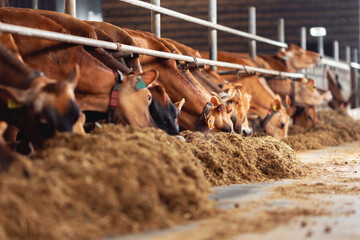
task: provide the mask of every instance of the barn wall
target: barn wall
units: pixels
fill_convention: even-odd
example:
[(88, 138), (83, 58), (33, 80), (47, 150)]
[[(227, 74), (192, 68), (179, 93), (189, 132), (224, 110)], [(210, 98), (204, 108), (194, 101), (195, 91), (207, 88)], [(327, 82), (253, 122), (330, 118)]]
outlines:
[[(227, 26), (244, 31), (248, 31), (248, 6), (255, 6), (257, 13), (257, 33), (262, 36), (277, 40), (277, 22), (279, 18), (285, 18), (286, 43), (292, 43), (299, 44), (299, 37), (301, 25), (309, 28), (313, 26), (322, 26), (326, 28), (328, 33), (325, 39), (325, 54), (332, 57), (332, 44), (333, 40), (339, 40), (341, 53), (340, 58), (344, 59), (345, 53), (344, 49), (347, 44), (353, 48), (359, 48), (359, 0), (250, 0), (218, 0), (218, 23)], [(150, 31), (150, 13), (149, 11), (118, 2), (117, 0), (103, 0), (103, 7), (104, 21), (110, 22), (121, 27)], [(162, 15), (162, 36), (171, 38), (200, 50), (208, 50), (208, 32), (206, 28), (180, 20)], [(161, 5), (167, 8), (204, 19), (208, 19), (208, 0), (175, 1), (173, 0), (162, 0)], [(246, 52), (248, 51), (248, 43), (245, 39), (224, 33), (218, 33), (219, 38), (218, 43), (219, 50)], [(258, 43), (258, 52), (265, 54), (273, 54), (277, 49), (266, 44)], [(308, 35), (308, 48), (312, 49), (316, 49), (316, 39)]]

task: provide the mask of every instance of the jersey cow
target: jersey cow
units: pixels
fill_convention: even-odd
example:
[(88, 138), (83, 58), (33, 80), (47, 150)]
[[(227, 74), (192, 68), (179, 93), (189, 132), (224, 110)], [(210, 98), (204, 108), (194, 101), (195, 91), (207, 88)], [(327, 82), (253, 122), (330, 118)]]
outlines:
[(274, 94), (267, 84), (265, 79), (257, 76), (252, 76), (244, 78), (233, 81), (233, 83), (240, 83), (245, 86), (251, 97), (249, 114), (253, 116), (258, 116), (261, 122), (261, 126), (265, 131), (268, 134), (276, 138), (281, 139), (286, 138), (288, 134), (288, 130), (290, 122), (290, 116), (287, 114), (286, 109), (282, 104), (281, 99), (279, 95)]
[[(0, 45), (0, 79), (1, 103), (0, 120), (3, 120), (15, 126), (23, 132), (24, 140), (29, 140), (36, 147), (41, 147), (45, 140), (53, 136), (56, 131), (65, 132), (73, 132), (73, 125), (79, 117), (80, 113), (80, 109), (75, 100), (74, 92), (79, 76), (78, 67), (75, 67), (67, 79), (63, 81), (56, 81), (45, 76), (40, 72), (29, 67), (2, 45)], [(6, 35), (11, 39), (12, 35)]]

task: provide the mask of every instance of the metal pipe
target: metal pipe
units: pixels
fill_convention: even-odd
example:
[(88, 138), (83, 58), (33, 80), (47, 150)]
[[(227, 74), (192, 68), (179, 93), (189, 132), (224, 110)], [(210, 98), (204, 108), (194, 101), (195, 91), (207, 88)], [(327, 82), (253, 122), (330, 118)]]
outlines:
[[(284, 18), (280, 18), (278, 21), (278, 38), (279, 42), (285, 43), (285, 25)], [(285, 51), (284, 47), (280, 47), (281, 51)]]
[[(256, 8), (254, 7), (249, 7), (249, 33), (255, 35), (256, 35)], [(249, 49), (251, 58), (255, 59), (256, 57), (256, 41), (254, 40), (249, 40)]]
[[(153, 11), (151, 11), (151, 32), (155, 34), (156, 36), (160, 38), (161, 36), (161, 16), (160, 14)], [(160, 6), (160, 0), (151, 0), (151, 3), (157, 6)]]
[(39, 1), (37, 0), (32, 0), (32, 9), (38, 9), (38, 5)]
[(65, 13), (72, 15), (70, 16), (76, 17), (76, 0), (65, 0)]
[(346, 46), (345, 50), (346, 58), (346, 62), (349, 63), (351, 62), (351, 50), (350, 46)]
[(324, 56), (324, 40), (323, 36), (319, 36), (321, 37), (318, 37), (317, 45), (318, 49), (318, 53), (322, 56)]
[(257, 41), (266, 43), (280, 47), (284, 47), (285, 48), (289, 46), (285, 43), (280, 42), (262, 37), (238, 30), (233, 29), (222, 25), (212, 23), (208, 21), (180, 13), (161, 7), (155, 6), (152, 4), (141, 1), (127, 0), (117, 0), (129, 4), (147, 9), (153, 11), (166, 15), (177, 18), (200, 25), (204, 26), (235, 35), (252, 39)]
[(98, 47), (111, 50), (117, 50), (152, 56), (162, 58), (171, 59), (188, 62), (195, 63), (197, 62), (200, 65), (210, 65), (221, 67), (238, 69), (245, 70), (251, 72), (258, 72), (266, 74), (277, 75), (284, 76), (282, 77), (301, 78), (305, 75), (298, 73), (294, 73), (282, 72), (254, 67), (246, 66), (239, 64), (230, 63), (199, 58), (195, 58), (192, 56), (181, 55), (159, 51), (141, 48), (124, 44), (116, 43), (76, 36), (54, 32), (25, 27), (10, 24), (0, 23), (0, 32), (4, 32), (26, 36), (46, 39), (50, 40), (61, 41), (68, 43), (91, 46), (92, 47)]
[[(358, 69), (353, 69), (354, 84), (353, 88), (355, 93), (354, 98), (355, 106), (353, 107), (358, 107), (359, 105), (359, 78)], [(357, 63), (358, 61), (358, 49), (353, 49), (353, 61)]]
[(300, 44), (301, 48), (306, 50), (307, 48), (307, 40), (306, 27), (301, 27), (300, 34)]
[(333, 56), (335, 60), (335, 61), (339, 61), (339, 42), (336, 40), (334, 40), (333, 45)]
[[(209, 29), (209, 59), (212, 60), (216, 61), (217, 59), (217, 30), (213, 29)], [(214, 24), (217, 24), (217, 0), (209, 0), (209, 21)], [(216, 66), (211, 66), (211, 67), (215, 72), (216, 70)]]

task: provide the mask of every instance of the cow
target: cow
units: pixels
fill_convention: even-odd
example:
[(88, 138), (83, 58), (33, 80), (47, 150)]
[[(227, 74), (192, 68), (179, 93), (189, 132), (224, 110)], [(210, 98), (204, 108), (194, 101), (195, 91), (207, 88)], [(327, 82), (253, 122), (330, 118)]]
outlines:
[(329, 103), (327, 104), (333, 109), (341, 109), (346, 108), (349, 103), (349, 101), (346, 101), (342, 93), (341, 92), (342, 87), (337, 77), (337, 75), (333, 76), (329, 70), (326, 71), (326, 72), (328, 83), (328, 87), (333, 97)]
[(78, 67), (75, 67), (67, 79), (63, 81), (59, 81), (46, 77), (38, 71), (30, 68), (11, 53), (10, 51), (0, 44), (0, 81), (1, 103), (0, 120), (8, 122), (23, 131), (23, 135), (25, 142), (29, 141), (37, 148), (41, 147), (45, 140), (53, 136), (56, 131), (65, 132), (73, 132), (73, 125), (78, 119), (80, 114), (80, 110), (79, 106), (75, 100), (74, 92), (79, 76)]
[[(224, 89), (220, 88), (216, 82), (223, 82), (224, 80), (216, 72), (209, 68), (205, 71), (200, 69), (199, 66), (195, 66), (189, 67), (189, 64), (183, 64), (184, 67), (189, 69), (191, 73), (206, 90), (211, 93), (214, 92), (217, 94), (221, 95), (222, 102), (228, 106), (232, 106), (234, 110), (231, 119), (233, 123), (234, 127), (234, 132), (241, 134), (245, 136), (249, 136), (252, 132), (247, 123), (247, 119), (246, 114), (249, 109), (249, 102), (251, 97), (247, 92), (246, 94), (240, 83), (236, 86), (231, 87), (232, 83), (228, 83)], [(163, 39), (158, 39), (165, 45), (174, 53), (192, 56), (197, 58), (201, 58), (200, 53), (196, 50), (189, 47), (183, 44), (177, 42), (171, 39), (165, 38)], [(227, 94), (222, 94), (223, 91)]]
[(292, 105), (303, 107), (315, 105), (330, 101), (332, 97), (331, 91), (324, 91), (315, 87), (315, 83), (313, 79), (309, 79), (303, 78), (297, 81), (289, 78), (284, 79), (278, 79), (274, 78), (272, 79), (268, 79), (267, 82), (271, 89), (276, 93), (284, 97), (287, 95), (291, 97)]
[(258, 76), (255, 75), (239, 79), (235, 79), (232, 83), (241, 83), (247, 90), (250, 93), (251, 97), (249, 115), (251, 119), (259, 117), (261, 122), (261, 126), (265, 131), (268, 134), (276, 138), (281, 139), (288, 137), (288, 130), (290, 122), (290, 116), (287, 114), (286, 109), (282, 104), (281, 97), (273, 92), (267, 84), (265, 79)]
[[(47, 75), (60, 81), (64, 81), (64, 77), (75, 64), (79, 64), (80, 68), (79, 83), (75, 90), (76, 99), (84, 112), (93, 111), (109, 115), (108, 119), (112, 122), (124, 124), (129, 124), (136, 127), (152, 127), (156, 126), (151, 117), (148, 108), (151, 102), (151, 93), (146, 87), (154, 81), (157, 75), (156, 70), (150, 70), (142, 74), (136, 73), (125, 75), (120, 72), (113, 70), (84, 50), (83, 46), (75, 46), (71, 44), (64, 43), (42, 39), (35, 39), (23, 36), (13, 35), (14, 39), (20, 54), (26, 63), (33, 68), (42, 70)], [(40, 29), (63, 33), (68, 33), (62, 26), (50, 19), (30, 11), (19, 9), (0, 9), (0, 18), (3, 22), (32, 27)]]
[(13, 152), (10, 151), (7, 146), (2, 136), (4, 133), (7, 127), (7, 123), (3, 121), (0, 121), (0, 173), (8, 170), (9, 166), (13, 163), (16, 158)]
[(316, 106), (312, 105), (314, 106), (298, 107), (296, 107), (296, 111), (292, 114), (293, 124), (296, 125), (300, 126), (304, 128), (308, 129), (314, 126), (318, 121), (318, 119), (316, 111)]

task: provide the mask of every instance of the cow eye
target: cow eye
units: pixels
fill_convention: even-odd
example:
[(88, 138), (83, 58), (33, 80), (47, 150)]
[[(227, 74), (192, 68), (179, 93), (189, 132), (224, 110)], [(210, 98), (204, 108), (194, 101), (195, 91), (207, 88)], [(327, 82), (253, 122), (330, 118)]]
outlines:
[(147, 97), (148, 102), (151, 102), (152, 98), (151, 94), (150, 96), (149, 94)]
[(308, 119), (311, 121), (314, 119), (310, 116), (308, 116)]
[(280, 126), (281, 129), (283, 129), (285, 125), (284, 123), (281, 123)]
[(233, 102), (234, 101), (230, 100), (229, 99), (228, 104), (232, 104)]

